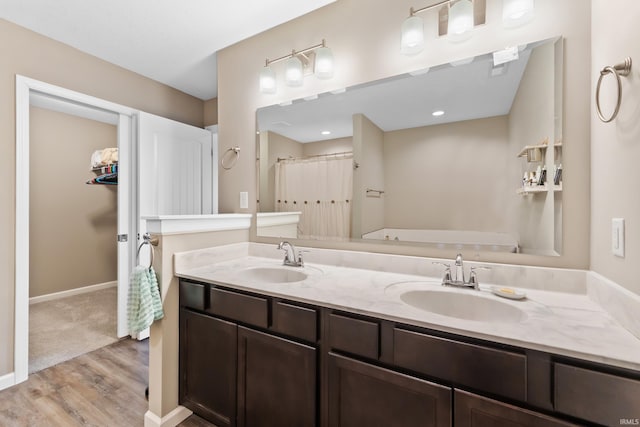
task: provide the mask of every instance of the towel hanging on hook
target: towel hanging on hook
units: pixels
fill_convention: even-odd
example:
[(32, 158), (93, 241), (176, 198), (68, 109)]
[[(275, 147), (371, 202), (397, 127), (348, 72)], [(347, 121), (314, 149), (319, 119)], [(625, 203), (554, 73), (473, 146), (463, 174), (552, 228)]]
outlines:
[(137, 255), (137, 259), (139, 262), (140, 250), (147, 244), (150, 248), (150, 262), (148, 267), (140, 265), (136, 266), (131, 275), (128, 294), (127, 316), (129, 332), (134, 336), (149, 327), (154, 321), (162, 319), (164, 315), (158, 280), (153, 267), (154, 249), (152, 248), (158, 244), (158, 238), (152, 238), (148, 232), (143, 235), (143, 241), (138, 248)]
[[(618, 114), (622, 100), (622, 84), (620, 76), (627, 76), (631, 73), (632, 61), (630, 57), (626, 57), (624, 62), (611, 66), (606, 66), (600, 71), (600, 75), (597, 82), (595, 98), (596, 104), (596, 112), (601, 121), (608, 123), (615, 119)], [(606, 118), (602, 113), (600, 103), (600, 90), (603, 77), (609, 74), (613, 74), (616, 78), (617, 86), (617, 97), (615, 109), (610, 117)]]

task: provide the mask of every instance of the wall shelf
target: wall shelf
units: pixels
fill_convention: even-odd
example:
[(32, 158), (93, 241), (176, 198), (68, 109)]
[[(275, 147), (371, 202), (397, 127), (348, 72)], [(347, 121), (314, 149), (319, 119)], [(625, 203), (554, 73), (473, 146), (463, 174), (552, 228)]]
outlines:
[(520, 195), (524, 195), (537, 194), (546, 193), (549, 191), (558, 192), (562, 192), (562, 184), (558, 185), (550, 185), (552, 186), (545, 185), (525, 186), (521, 187), (516, 190), (516, 194)]
[(545, 193), (548, 191), (547, 187), (543, 185), (544, 186), (526, 186), (519, 188), (516, 190), (516, 194), (521, 195), (523, 195)]
[(118, 163), (116, 162), (111, 164), (92, 168), (92, 171), (98, 175), (97, 177), (87, 181), (86, 184), (93, 185), (117, 185), (118, 169)]

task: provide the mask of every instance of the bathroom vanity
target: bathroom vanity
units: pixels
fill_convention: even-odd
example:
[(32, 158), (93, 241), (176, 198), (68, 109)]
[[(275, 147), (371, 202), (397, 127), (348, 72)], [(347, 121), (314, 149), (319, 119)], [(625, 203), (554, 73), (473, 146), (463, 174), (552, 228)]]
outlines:
[[(617, 325), (577, 294), (564, 309), (555, 308), (561, 298), (548, 292), (528, 289), (529, 302), (504, 302), (522, 313), (522, 317), (491, 319), (481, 310), (465, 319), (425, 311), (405, 298), (409, 293), (427, 291), (430, 299), (445, 291), (455, 301), (476, 290), (441, 290), (437, 278), (309, 263), (304, 267), (283, 267), (280, 260), (247, 255), (202, 266), (203, 256), (198, 254), (199, 263), (176, 261), (176, 273), (180, 278), (180, 403), (219, 426), (513, 426), (617, 425), (640, 418), (640, 342)], [(485, 292), (472, 302), (483, 307), (482, 297), (492, 301), (498, 298)], [(584, 328), (575, 328), (573, 322), (584, 324)], [(589, 343), (589, 336), (601, 342)]]

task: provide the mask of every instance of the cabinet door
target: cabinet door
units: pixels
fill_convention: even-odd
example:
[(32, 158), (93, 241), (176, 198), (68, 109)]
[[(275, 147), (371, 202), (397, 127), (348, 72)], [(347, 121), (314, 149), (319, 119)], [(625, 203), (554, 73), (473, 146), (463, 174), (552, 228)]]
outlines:
[(558, 427), (575, 426), (575, 424), (568, 423), (542, 414), (520, 408), (459, 390), (455, 390), (454, 399), (455, 413), (454, 418), (456, 427)]
[(316, 425), (316, 357), (316, 349), (312, 347), (242, 327), (238, 327), (238, 427), (277, 427), (290, 426), (303, 427)]
[(329, 425), (333, 427), (426, 427), (430, 426), (443, 427), (451, 425), (451, 389), (446, 387), (334, 354), (329, 354)]
[(181, 404), (220, 427), (228, 427), (235, 426), (237, 342), (237, 326), (233, 323), (182, 309), (181, 313), (180, 352), (180, 398)]

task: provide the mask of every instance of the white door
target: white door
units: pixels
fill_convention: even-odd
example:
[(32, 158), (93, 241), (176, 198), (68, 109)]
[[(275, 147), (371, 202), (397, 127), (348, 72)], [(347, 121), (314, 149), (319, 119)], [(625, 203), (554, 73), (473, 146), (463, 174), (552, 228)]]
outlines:
[(120, 338), (128, 335), (127, 318), (127, 311), (129, 276), (132, 270), (136, 247), (136, 241), (132, 233), (132, 227), (135, 223), (136, 214), (135, 209), (136, 203), (133, 203), (132, 196), (133, 191), (131, 175), (133, 162), (132, 155), (133, 151), (132, 136), (132, 120), (131, 116), (120, 114), (118, 121), (118, 149), (119, 153), (118, 180), (118, 196), (117, 249), (118, 268), (117, 275), (118, 283), (117, 320), (117, 336)]
[(142, 112), (139, 115), (139, 155), (138, 159), (139, 171), (139, 216), (185, 215), (213, 214), (214, 189), (213, 184), (213, 162), (212, 135), (210, 131)]

